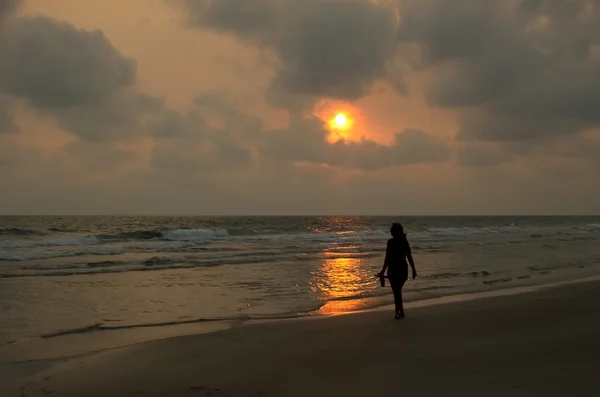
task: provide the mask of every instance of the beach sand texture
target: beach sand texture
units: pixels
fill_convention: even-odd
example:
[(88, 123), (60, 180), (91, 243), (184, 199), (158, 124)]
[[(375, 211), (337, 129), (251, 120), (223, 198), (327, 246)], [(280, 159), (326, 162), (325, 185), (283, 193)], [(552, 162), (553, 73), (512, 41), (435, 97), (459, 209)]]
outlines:
[(2, 397), (36, 396), (69, 397), (96, 396), (215, 396), (365, 396), (388, 395), (421, 396), (598, 396), (597, 378), (600, 368), (600, 282), (584, 282), (522, 294), (474, 300), (412, 309), (404, 320), (393, 320), (393, 312), (384, 310), (316, 319), (302, 319), (252, 324), (209, 334), (164, 339), (69, 359), (31, 377), (17, 376), (15, 369), (5, 365)]

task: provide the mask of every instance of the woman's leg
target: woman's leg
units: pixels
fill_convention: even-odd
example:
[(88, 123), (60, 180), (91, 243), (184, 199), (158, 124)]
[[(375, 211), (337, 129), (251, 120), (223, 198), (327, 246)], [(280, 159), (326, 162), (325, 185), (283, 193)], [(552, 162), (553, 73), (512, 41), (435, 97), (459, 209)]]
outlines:
[(390, 278), (390, 284), (392, 288), (394, 296), (395, 307), (395, 311), (397, 316), (404, 317), (404, 313), (402, 297), (402, 288), (406, 280), (402, 279)]

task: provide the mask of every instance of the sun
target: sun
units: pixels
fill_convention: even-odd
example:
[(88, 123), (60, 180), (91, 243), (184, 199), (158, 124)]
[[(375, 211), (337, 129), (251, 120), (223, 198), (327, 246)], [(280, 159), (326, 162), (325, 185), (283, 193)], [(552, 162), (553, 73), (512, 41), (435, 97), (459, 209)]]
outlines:
[(331, 143), (341, 140), (347, 140), (352, 138), (353, 134), (352, 132), (355, 121), (348, 112), (342, 112), (338, 111), (338, 112), (331, 114), (331, 115), (327, 123), (329, 124), (330, 135), (328, 139)]
[(345, 115), (341, 113), (340, 113), (336, 115), (334, 119), (335, 124), (338, 128), (342, 128), (346, 127), (347, 123), (347, 119)]

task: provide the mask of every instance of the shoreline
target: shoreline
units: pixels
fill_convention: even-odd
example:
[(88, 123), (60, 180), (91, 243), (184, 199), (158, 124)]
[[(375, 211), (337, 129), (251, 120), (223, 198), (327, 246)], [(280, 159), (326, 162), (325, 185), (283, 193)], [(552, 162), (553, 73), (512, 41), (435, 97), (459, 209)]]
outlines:
[[(263, 317), (247, 317), (215, 319), (196, 319), (170, 323), (150, 324), (121, 328), (91, 329), (97, 325), (76, 330), (57, 331), (55, 335), (34, 337), (9, 343), (0, 350), (0, 371), (5, 366), (66, 360), (74, 357), (97, 354), (106, 351), (128, 347), (160, 340), (189, 336), (202, 335), (255, 324), (315, 320), (323, 320), (333, 317), (394, 310), (392, 302), (361, 309), (319, 314), (320, 309), (297, 314), (267, 315)], [(538, 284), (525, 282), (521, 285), (483, 291), (465, 292), (405, 301), (404, 306), (407, 311), (435, 306), (531, 293), (550, 288), (556, 288), (572, 284), (600, 281), (600, 275), (588, 276), (561, 281)], [(119, 342), (104, 342), (118, 335)], [(140, 330), (149, 331), (144, 335), (134, 334)], [(50, 340), (58, 342), (49, 347)], [(3, 356), (10, 351), (8, 360)], [(64, 355), (58, 351), (68, 351)], [(26, 347), (19, 351), (20, 346)]]
[(157, 340), (56, 362), (49, 368), (38, 362), (36, 374), (27, 373), (27, 365), (13, 369), (10, 384), (4, 385), (7, 397), (18, 396), (19, 390), (29, 397), (46, 395), (61, 396), (128, 396), (134, 394), (185, 396), (267, 396), (336, 395), (363, 396), (373, 392), (373, 386), (382, 392), (390, 393), (397, 389), (392, 383), (379, 381), (395, 377), (407, 395), (484, 395), (488, 396), (573, 395), (595, 395), (594, 370), (600, 348), (597, 336), (600, 331), (600, 282), (597, 277), (517, 293), (412, 308), (406, 319), (396, 321), (381, 309), (345, 315), (318, 317), (321, 321), (279, 321), (256, 323), (212, 333)]

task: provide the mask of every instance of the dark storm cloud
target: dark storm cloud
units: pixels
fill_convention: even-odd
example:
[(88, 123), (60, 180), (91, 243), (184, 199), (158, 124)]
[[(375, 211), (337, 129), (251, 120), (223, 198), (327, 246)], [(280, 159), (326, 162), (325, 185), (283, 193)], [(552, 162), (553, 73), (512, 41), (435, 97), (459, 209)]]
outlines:
[(433, 74), (425, 97), (431, 105), (462, 109), (462, 124), (457, 137), (467, 140), (502, 141), (527, 141), (532, 144), (557, 135), (576, 133), (582, 129), (600, 124), (600, 49), (600, 1), (524, 0), (516, 2), (463, 0), (454, 2), (439, 0), (401, 0), (403, 17), (399, 31), (400, 43), (415, 43), (422, 49), (423, 55), (417, 67), (430, 68)]
[(44, 17), (15, 18), (6, 24), (0, 37), (0, 92), (25, 101), (30, 107), (44, 115), (56, 118), (60, 126), (84, 139), (97, 140), (135, 135), (144, 116), (162, 107), (161, 102), (137, 91), (134, 86), (136, 72), (135, 63), (121, 54), (100, 31), (89, 31), (78, 29), (67, 23)]
[[(272, 1), (268, 0), (250, 1), (241, 0), (199, 1), (190, 0), (186, 3), (189, 11), (189, 21), (194, 26), (233, 34), (242, 40), (272, 49), (281, 61), (281, 67), (271, 88), (278, 93), (291, 93), (297, 95), (330, 97), (344, 99), (356, 99), (367, 93), (373, 81), (387, 77), (386, 65), (394, 55), (395, 45), (394, 35), (395, 23), (391, 10), (383, 6), (364, 1), (342, 0), (293, 0)], [(399, 87), (403, 85), (398, 77), (394, 75), (394, 84)], [(274, 94), (270, 98), (277, 98), (279, 94)], [(291, 100), (283, 95), (283, 100)]]
[(326, 138), (329, 133), (321, 119), (307, 119), (297, 120), (288, 128), (281, 131), (272, 131), (265, 133), (260, 150), (264, 156), (282, 161), (310, 162), (314, 163), (367, 170), (375, 170), (389, 167), (421, 163), (433, 163), (449, 161), (451, 154), (451, 149), (445, 141), (432, 135), (421, 131), (408, 129), (396, 134), (394, 138), (394, 143), (390, 146), (382, 145), (370, 140), (364, 140), (357, 142), (348, 142), (340, 141), (333, 143), (327, 142)]

